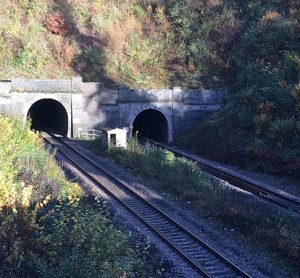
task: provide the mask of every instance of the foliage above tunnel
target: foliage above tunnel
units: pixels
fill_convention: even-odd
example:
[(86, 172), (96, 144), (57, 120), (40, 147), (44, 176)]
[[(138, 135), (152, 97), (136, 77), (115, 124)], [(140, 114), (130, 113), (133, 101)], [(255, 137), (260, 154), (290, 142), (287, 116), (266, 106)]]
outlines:
[[(189, 87), (223, 87), (232, 84), (232, 79), (237, 84), (251, 81), (255, 76), (246, 77), (242, 73), (246, 73), (245, 68), (254, 67), (274, 66), (285, 56), (290, 55), (297, 49), (297, 45), (290, 44), (296, 39), (298, 13), (296, 1), (274, 0), (270, 1), (256, 0), (249, 1), (233, 0), (229, 1), (217, 0), (207, 0), (203, 1), (187, 0), (182, 1), (174, 0), (159, 1), (137, 0), (120, 1), (88, 0), (21, 0), (3, 0), (0, 18), (0, 79), (8, 79), (13, 75), (21, 75), (26, 77), (53, 78), (67, 77), (73, 75), (82, 75), (86, 81), (99, 81), (109, 86), (116, 85), (126, 85), (130, 87), (164, 87), (178, 85)], [(262, 64), (257, 65), (257, 57)], [(237, 75), (242, 68), (241, 74)]]
[(3, 0), (2, 5), (2, 12), (0, 16), (0, 59), (2, 66), (0, 73), (0, 79), (8, 79), (13, 75), (21, 75), (26, 77), (55, 78), (77, 75), (83, 76), (86, 81), (100, 81), (109, 86), (116, 84), (137, 87), (154, 87), (167, 86), (170, 72), (167, 70), (168, 58), (174, 50), (173, 45), (174, 35), (163, 6), (154, 6), (133, 1), (103, 1), (69, 0), (65, 1), (53, 0), (27, 0), (17, 1)]

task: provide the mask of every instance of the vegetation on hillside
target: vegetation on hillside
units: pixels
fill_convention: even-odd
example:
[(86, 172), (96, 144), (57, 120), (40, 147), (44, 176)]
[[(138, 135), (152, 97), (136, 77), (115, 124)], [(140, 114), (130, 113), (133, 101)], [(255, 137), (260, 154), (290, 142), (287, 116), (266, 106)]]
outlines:
[(158, 257), (153, 264), (149, 257), (150, 245), (143, 240), (133, 239), (127, 234), (117, 229), (110, 219), (107, 208), (98, 200), (86, 196), (82, 190), (77, 184), (67, 181), (62, 172), (48, 152), (44, 150), (44, 145), (38, 135), (29, 130), (28, 126), (24, 127), (16, 120), (0, 117), (0, 260), (0, 277), (149, 277), (161, 277), (160, 270), (161, 263)]
[(60, 78), (75, 75), (82, 75), (85, 81), (99, 81), (110, 87), (115, 84), (137, 87), (160, 87), (168, 85), (169, 73), (167, 69), (167, 61), (173, 51), (173, 45), (174, 35), (167, 20), (162, 6), (155, 8), (151, 6), (141, 4), (137, 1), (71, 0), (62, 1), (58, 0), (28, 0), (16, 1), (4, 0), (0, 17), (0, 61), (2, 65), (0, 72), (0, 79), (8, 79), (13, 75), (22, 75), (26, 77), (53, 78)]
[(286, 174), (296, 174), (300, 172), (300, 120), (299, 116), (300, 90), (300, 40), (300, 1), (265, 1), (261, 0), (243, 1), (210, 1), (219, 3), (216, 7), (206, 14), (212, 17), (207, 20), (216, 26), (210, 30), (210, 40), (214, 42), (208, 44), (215, 49), (218, 60), (223, 62), (224, 67), (219, 67), (223, 76), (224, 86), (227, 90), (226, 104), (219, 113), (202, 122), (194, 129), (185, 136), (181, 142), (183, 146), (194, 149), (204, 155), (227, 162), (250, 165), (255, 169)]
[(112, 1), (98, 0), (3, 0), (0, 18), (0, 79), (8, 79), (12, 76), (20, 75), (33, 78), (58, 78), (80, 75), (87, 81), (98, 81), (107, 86), (126, 86), (136, 88), (151, 88), (179, 86), (190, 88), (223, 88), (226, 92), (226, 106), (215, 116), (201, 123), (197, 128), (190, 132), (182, 142), (184, 146), (196, 149), (200, 153), (217, 159), (239, 163), (251, 163), (256, 169), (294, 174), (300, 170), (299, 121), (300, 91), (299, 78), (300, 56), (299, 24), (300, 12), (300, 2), (296, 0), (201, 0), (151, 0), (116, 0)]

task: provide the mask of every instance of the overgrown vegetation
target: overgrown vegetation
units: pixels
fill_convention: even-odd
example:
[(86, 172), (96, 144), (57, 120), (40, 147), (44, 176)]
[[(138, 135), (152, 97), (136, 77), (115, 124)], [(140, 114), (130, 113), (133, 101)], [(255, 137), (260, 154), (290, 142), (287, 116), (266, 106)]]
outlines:
[[(206, 20), (202, 22), (201, 27), (206, 26), (208, 37), (204, 40), (211, 48), (219, 64), (215, 64), (220, 70), (214, 69), (214, 63), (203, 67), (213, 73), (221, 73), (224, 86), (227, 90), (226, 100), (227, 104), (218, 114), (205, 120), (187, 134), (181, 141), (181, 145), (195, 150), (202, 154), (222, 161), (235, 163), (263, 171), (295, 175), (300, 173), (300, 158), (299, 101), (300, 51), (299, 36), (300, 1), (234, 1), (207, 1), (215, 4), (205, 11), (203, 16)], [(193, 9), (189, 4), (184, 9)]]
[(108, 156), (127, 167), (134, 173), (153, 181), (153, 184), (162, 192), (164, 192), (180, 201), (187, 202), (194, 208), (201, 208), (201, 215), (205, 214), (212, 219), (220, 222), (227, 227), (241, 233), (246, 236), (250, 236), (252, 240), (274, 252), (277, 261), (286, 263), (300, 271), (300, 219), (291, 213), (257, 201), (247, 194), (235, 191), (229, 188), (221, 187), (200, 171), (196, 164), (183, 158), (178, 158), (168, 151), (151, 147), (151, 146), (142, 147), (134, 140), (129, 143), (127, 150), (116, 148), (112, 148), (107, 152)]
[(59, 168), (44, 147), (39, 135), (22, 126), (18, 121), (4, 117), (0, 117), (0, 247), (0, 277), (145, 277), (149, 275), (160, 277), (162, 264), (159, 258), (155, 262), (155, 267), (149, 258), (150, 245), (142, 239), (132, 239), (128, 234), (117, 229), (109, 217), (107, 208), (98, 200), (86, 196), (82, 190), (77, 184), (67, 181)]
[(101, 81), (105, 86), (122, 85), (135, 88), (144, 88), (180, 86), (190, 88), (222, 88), (227, 91), (226, 105), (219, 114), (201, 123), (182, 140), (182, 145), (196, 150), (200, 153), (223, 161), (249, 165), (262, 171), (296, 174), (300, 170), (299, 121), (299, 84), (300, 50), (299, 35), (300, 2), (296, 0), (242, 0), (202, 0), (165, 0), (130, 0), (126, 1), (82, 0), (3, 0), (0, 18), (0, 79), (8, 79), (13, 75), (22, 75), (26, 77), (57, 78), (79, 75), (83, 76), (85, 81)]
[(159, 7), (154, 11), (152, 6), (142, 5), (137, 1), (107, 1), (99, 0), (95, 1), (71, 0), (64, 1), (56, 0), (46, 1), (34, 0), (12, 1), (4, 0), (0, 17), (0, 61), (3, 66), (0, 70), (0, 79), (8, 79), (13, 75), (21, 75), (26, 77), (53, 78), (69, 77), (71, 75), (82, 75), (85, 81), (100, 81), (109, 86), (116, 84), (134, 87), (162, 87), (168, 85), (169, 74), (166, 68), (167, 57), (172, 50), (173, 33), (166, 18), (163, 6)]

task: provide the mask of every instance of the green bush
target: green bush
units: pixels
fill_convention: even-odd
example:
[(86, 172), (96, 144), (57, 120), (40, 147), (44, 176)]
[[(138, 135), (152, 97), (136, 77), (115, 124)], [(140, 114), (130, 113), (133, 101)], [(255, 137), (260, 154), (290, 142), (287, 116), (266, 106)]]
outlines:
[(116, 229), (112, 224), (105, 216), (105, 209), (99, 204), (93, 204), (95, 200), (82, 200), (79, 202), (68, 203), (62, 202), (58, 202), (47, 216), (41, 218), (42, 227), (39, 232), (39, 236), (38, 240), (41, 241), (41, 251), (43, 255), (36, 259), (35, 266), (35, 270), (43, 277), (119, 277), (123, 275), (127, 275), (131, 277), (138, 277), (143, 274), (144, 268), (143, 261), (137, 258), (137, 255), (134, 249), (130, 248), (127, 235)]
[[(197, 64), (206, 80), (219, 80), (213, 84), (226, 88), (225, 104), (217, 114), (204, 120), (186, 134), (179, 143), (186, 148), (192, 148), (201, 154), (223, 161), (252, 167), (258, 163), (262, 163), (271, 166), (272, 171), (279, 173), (296, 174), (300, 170), (295, 156), (287, 155), (292, 149), (295, 154), (299, 153), (297, 122), (299, 115), (299, 100), (298, 93), (300, 62), (299, 44), (296, 35), (299, 22), (297, 7), (294, 1), (287, 5), (282, 1), (249, 1), (245, 3), (235, 0), (222, 2), (211, 1), (205, 5), (196, 5), (196, 1), (186, 1), (180, 4), (176, 1), (170, 1), (170, 17), (178, 29), (178, 33), (185, 40), (184, 49), (203, 37), (208, 50), (205, 58), (198, 53), (197, 57), (201, 57)], [(254, 148), (257, 140), (264, 142), (264, 152)], [(273, 103), (272, 111), (260, 111), (268, 103)], [(285, 170), (291, 166), (294, 170), (290, 172)], [(187, 53), (188, 60), (193, 54)], [(189, 33), (194, 27), (196, 32)]]
[(109, 156), (127, 166), (137, 173), (154, 180), (158, 180), (162, 185), (167, 187), (171, 190), (180, 190), (183, 194), (186, 189), (197, 190), (198, 187), (204, 189), (210, 185), (207, 177), (201, 175), (198, 168), (195, 163), (185, 159), (175, 157), (173, 153), (165, 150), (154, 148), (148, 146), (144, 148), (140, 146), (135, 139), (128, 143), (128, 149), (126, 150), (115, 148), (108, 149)]
[(136, 277), (157, 276), (162, 263), (158, 257), (155, 262), (149, 257), (149, 243), (139, 239), (139, 248), (131, 245), (133, 240), (126, 232), (118, 230), (108, 216), (108, 209), (98, 200), (91, 196), (87, 196), (77, 184), (67, 181), (54, 159), (44, 148), (44, 144), (40, 136), (29, 129), (29, 124), (24, 127), (18, 120), (0, 116), (0, 123), (0, 251), (0, 277)]

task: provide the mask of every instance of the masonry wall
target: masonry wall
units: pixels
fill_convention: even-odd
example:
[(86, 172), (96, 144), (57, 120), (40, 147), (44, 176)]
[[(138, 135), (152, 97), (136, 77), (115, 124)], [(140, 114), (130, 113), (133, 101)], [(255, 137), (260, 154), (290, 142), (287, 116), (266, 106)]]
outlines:
[(223, 102), (223, 93), (220, 91), (207, 91), (203, 90), (193, 91), (184, 91), (180, 88), (153, 90), (133, 90), (122, 88), (115, 90), (109, 90), (103, 87), (98, 83), (84, 83), (81, 78), (72, 78), (68, 80), (30, 80), (22, 78), (12, 78), (11, 82), (0, 82), (0, 114), (13, 114), (25, 121), (27, 117), (28, 111), (35, 102), (41, 99), (53, 99), (59, 101), (65, 108), (68, 114), (69, 122), (69, 128), (68, 135), (76, 137), (81, 129), (90, 128), (98, 129), (109, 126), (114, 127), (131, 127), (136, 116), (143, 111), (147, 109), (155, 109), (163, 113), (168, 122), (169, 128), (169, 137), (170, 141), (177, 137), (190, 128), (202, 118), (216, 110), (220, 107)]

